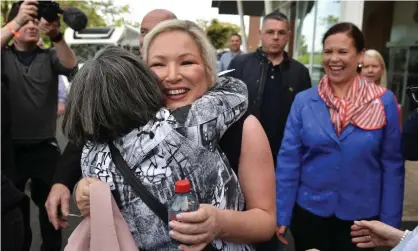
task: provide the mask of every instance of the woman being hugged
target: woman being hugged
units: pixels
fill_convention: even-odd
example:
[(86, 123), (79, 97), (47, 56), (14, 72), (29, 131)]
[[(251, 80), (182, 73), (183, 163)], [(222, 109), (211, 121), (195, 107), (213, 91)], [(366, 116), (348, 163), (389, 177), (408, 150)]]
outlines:
[[(189, 179), (202, 207), (195, 212), (183, 213), (175, 218), (179, 221), (171, 221), (168, 226), (138, 197), (116, 169), (110, 158), (108, 145), (98, 140), (90, 140), (85, 144), (81, 165), (85, 177), (75, 189), (77, 205), (84, 215), (88, 214), (89, 183), (100, 180), (109, 184), (119, 199), (119, 205), (139, 248), (147, 250), (178, 250), (179, 246), (174, 243), (172, 238), (184, 244), (179, 247), (184, 250), (201, 250), (208, 244), (216, 250), (256, 250), (252, 244), (268, 240), (274, 234), (275, 220), (273, 161), (268, 156), (268, 142), (260, 124), (253, 116), (245, 118), (239, 168), (239, 181), (223, 154), (219, 151), (218, 142), (227, 129), (245, 113), (247, 103), (245, 83), (232, 78), (216, 77), (214, 50), (204, 33), (197, 25), (189, 21), (171, 20), (159, 24), (146, 36), (144, 44), (144, 60), (158, 79), (145, 78), (138, 74), (127, 74), (128, 65), (118, 66), (118, 72), (107, 70), (91, 75), (93, 80), (99, 76), (98, 85), (106, 80), (108, 87), (89, 87), (93, 93), (105, 93), (104, 97), (111, 96), (112, 100), (100, 98), (94, 102), (99, 107), (114, 109), (112, 102), (120, 100), (120, 111), (112, 111), (116, 115), (127, 113), (132, 118), (138, 117), (152, 102), (137, 102), (125, 107), (126, 102), (137, 99), (138, 95), (153, 96), (161, 90), (166, 108), (160, 108), (155, 113), (155, 106), (151, 106), (150, 114), (157, 113), (144, 124), (134, 123), (128, 128), (128, 120), (120, 120), (107, 116), (117, 127), (107, 125), (110, 137), (140, 181), (155, 198), (164, 204), (174, 195), (174, 182), (179, 179)], [(87, 130), (90, 121), (104, 122), (104, 112), (94, 120), (84, 119), (86, 126), (72, 127), (79, 131)], [(96, 64), (114, 68), (118, 65), (109, 54), (107, 60)], [(117, 93), (109, 89), (119, 85), (127, 85), (125, 89)], [(114, 128), (122, 128), (121, 133), (113, 136)], [(95, 114), (100, 111), (92, 108), (84, 112)], [(151, 88), (148, 92), (143, 91), (141, 85)], [(77, 100), (78, 108), (82, 108), (82, 102)], [(85, 118), (82, 114), (75, 117)], [(161, 100), (157, 97), (151, 100)]]
[(353, 23), (337, 23), (326, 32), (323, 39), (323, 64), (326, 74), (318, 85), (297, 95), (287, 122), (284, 139), (278, 155), (276, 172), (278, 233), (282, 233), (286, 227), (290, 227), (295, 239), (296, 251), (314, 248), (322, 251), (331, 250), (347, 251), (358, 250), (351, 241), (350, 230), (354, 220), (377, 219), (395, 227), (400, 227), (402, 214), (404, 183), (404, 163), (401, 151), (400, 122), (396, 100), (393, 93), (382, 87), (370, 83), (356, 71), (364, 56), (364, 39), (362, 33)]

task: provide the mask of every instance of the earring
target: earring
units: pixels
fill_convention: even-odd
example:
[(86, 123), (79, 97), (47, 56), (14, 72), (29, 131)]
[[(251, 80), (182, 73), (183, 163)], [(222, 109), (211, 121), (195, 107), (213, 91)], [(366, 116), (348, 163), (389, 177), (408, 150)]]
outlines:
[(361, 68), (362, 67), (362, 63), (359, 63), (358, 66), (358, 68)]

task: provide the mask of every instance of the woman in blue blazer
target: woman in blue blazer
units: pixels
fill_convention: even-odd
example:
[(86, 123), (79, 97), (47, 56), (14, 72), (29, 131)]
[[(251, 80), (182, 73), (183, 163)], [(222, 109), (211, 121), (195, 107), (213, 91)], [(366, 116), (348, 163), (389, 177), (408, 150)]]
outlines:
[(358, 249), (351, 241), (350, 228), (354, 220), (368, 219), (378, 219), (394, 227), (400, 227), (402, 214), (404, 183), (404, 162), (401, 152), (400, 124), (397, 103), (393, 93), (372, 83), (368, 83), (366, 79), (357, 74), (357, 68), (362, 62), (364, 51), (364, 39), (360, 30), (352, 23), (339, 23), (330, 28), (325, 34), (323, 40), (323, 64), (326, 75), (317, 86), (300, 93), (295, 98), (286, 126), (284, 138), (277, 159), (276, 177), (277, 187), (277, 234), (282, 238), (286, 228), (290, 227), (295, 240), (296, 251), (315, 248), (322, 251), (350, 251)]

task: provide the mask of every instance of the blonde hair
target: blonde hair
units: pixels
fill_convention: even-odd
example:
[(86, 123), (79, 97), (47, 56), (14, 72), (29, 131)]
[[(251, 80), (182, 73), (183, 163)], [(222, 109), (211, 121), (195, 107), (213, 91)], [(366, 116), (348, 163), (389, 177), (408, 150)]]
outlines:
[(377, 84), (382, 87), (387, 88), (387, 73), (386, 66), (384, 60), (382, 56), (377, 50), (370, 49), (365, 52), (365, 56), (370, 57), (375, 59), (379, 62), (382, 69), (382, 74), (380, 78), (380, 83)]
[(166, 32), (173, 31), (182, 31), (189, 35), (193, 40), (196, 44), (199, 49), (205, 65), (207, 74), (211, 77), (212, 81), (215, 82), (217, 74), (216, 65), (216, 51), (207, 37), (205, 33), (198, 25), (193, 22), (186, 20), (176, 20), (167, 20), (160, 23), (156, 26), (145, 36), (144, 41), (144, 46), (143, 57), (146, 63), (148, 60), (148, 51), (151, 44), (154, 40), (159, 35)]

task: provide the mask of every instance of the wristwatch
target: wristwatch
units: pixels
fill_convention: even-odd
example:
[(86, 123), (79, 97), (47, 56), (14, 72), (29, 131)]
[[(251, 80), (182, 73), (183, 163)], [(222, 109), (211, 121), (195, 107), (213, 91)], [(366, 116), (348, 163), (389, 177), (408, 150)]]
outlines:
[(62, 40), (63, 38), (63, 33), (61, 32), (59, 32), (56, 36), (52, 37), (50, 37), (50, 40), (53, 42), (58, 42)]

